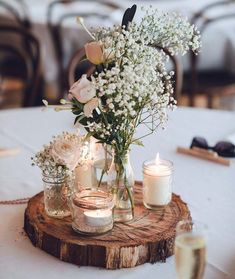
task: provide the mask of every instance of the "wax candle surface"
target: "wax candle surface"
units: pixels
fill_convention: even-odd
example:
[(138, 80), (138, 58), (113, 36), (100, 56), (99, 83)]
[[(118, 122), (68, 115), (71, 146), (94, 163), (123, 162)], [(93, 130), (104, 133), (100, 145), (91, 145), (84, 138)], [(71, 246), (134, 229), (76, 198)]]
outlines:
[(108, 209), (104, 210), (95, 210), (85, 211), (84, 213), (85, 223), (90, 226), (103, 226), (107, 225), (112, 222), (112, 211)]
[(79, 166), (75, 169), (75, 182), (78, 187), (87, 188), (92, 188), (96, 186), (96, 177), (94, 168), (91, 164), (87, 164), (89, 165)]
[(156, 164), (153, 160), (153, 162), (148, 164), (144, 169), (143, 186), (143, 196), (144, 204), (146, 205), (159, 206), (163, 206), (169, 203), (171, 199), (172, 189), (171, 191), (172, 175), (172, 170), (171, 166), (165, 164), (164, 161), (159, 160)]

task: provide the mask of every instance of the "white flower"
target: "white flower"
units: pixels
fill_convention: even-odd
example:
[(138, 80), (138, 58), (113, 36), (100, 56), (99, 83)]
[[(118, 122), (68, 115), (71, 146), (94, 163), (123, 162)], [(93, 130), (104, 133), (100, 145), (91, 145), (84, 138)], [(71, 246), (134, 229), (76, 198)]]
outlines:
[(79, 159), (80, 151), (80, 147), (77, 142), (78, 141), (72, 141), (68, 139), (58, 138), (54, 143), (51, 149), (51, 154), (54, 160), (59, 163), (66, 165), (70, 170), (74, 170), (78, 164), (80, 157)]
[(73, 133), (63, 132), (62, 134), (55, 137), (53, 141), (48, 144), (43, 146), (42, 150), (35, 154), (35, 156), (31, 158), (33, 162), (32, 163), (33, 165), (37, 165), (42, 171), (44, 174), (52, 176), (57, 176), (58, 174), (63, 175), (69, 175), (74, 168), (79, 162), (80, 166), (86, 158), (86, 153), (84, 148), (85, 142), (85, 137), (80, 135), (77, 133)]
[[(115, 26), (111, 28), (97, 28), (93, 34), (95, 38), (93, 43), (85, 45), (87, 58), (95, 64), (101, 64), (91, 76), (91, 82), (87, 80), (86, 76), (83, 76), (81, 80), (71, 88), (70, 92), (83, 106), (72, 100), (73, 110), (76, 116), (80, 114), (90, 118), (86, 128), (104, 142), (115, 146), (123, 144), (131, 144), (130, 138), (134, 133), (137, 126), (143, 124), (152, 132), (156, 130), (160, 125), (164, 125), (167, 119), (166, 108), (175, 106), (175, 102), (172, 96), (174, 92), (173, 79), (174, 75), (173, 71), (168, 71), (166, 66), (169, 56), (162, 50), (153, 46), (156, 45), (165, 48), (172, 54), (183, 54), (189, 50), (197, 51), (200, 46), (200, 36), (196, 28), (190, 24), (187, 20), (175, 14), (160, 13), (150, 9), (139, 23), (131, 22), (126, 30), (120, 26)], [(97, 108), (98, 114), (91, 113)], [(124, 149), (130, 149), (126, 145)]]
[(78, 81), (73, 84), (69, 91), (70, 94), (74, 97), (81, 103), (86, 103), (94, 97), (95, 97), (96, 93), (96, 91), (92, 82), (91, 82), (87, 79), (87, 75), (84, 74)]
[(84, 108), (83, 108), (85, 116), (88, 117), (90, 117), (94, 109), (98, 107), (99, 101), (99, 99), (98, 98), (94, 98), (92, 99), (84, 105)]

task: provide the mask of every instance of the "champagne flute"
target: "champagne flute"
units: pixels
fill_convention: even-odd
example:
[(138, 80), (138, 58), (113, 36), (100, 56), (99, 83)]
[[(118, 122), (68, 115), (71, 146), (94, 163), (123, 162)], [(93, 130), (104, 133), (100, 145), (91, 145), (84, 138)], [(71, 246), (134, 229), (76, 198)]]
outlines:
[(176, 229), (175, 250), (175, 260), (177, 279), (202, 279), (204, 274), (205, 267), (206, 261), (206, 241), (205, 239), (206, 227), (203, 223), (196, 222), (189, 220), (180, 221), (177, 225)]

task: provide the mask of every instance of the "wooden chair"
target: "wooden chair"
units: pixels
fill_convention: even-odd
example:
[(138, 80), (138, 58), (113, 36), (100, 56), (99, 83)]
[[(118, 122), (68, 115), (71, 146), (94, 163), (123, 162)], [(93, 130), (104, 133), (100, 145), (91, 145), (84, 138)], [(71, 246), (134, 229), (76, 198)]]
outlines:
[[(40, 49), (38, 40), (28, 31), (22, 28), (15, 26), (4, 25), (0, 25), (0, 37), (4, 34), (9, 34), (27, 42), (30, 47), (29, 49), (23, 48), (14, 43), (14, 41), (0, 41), (0, 53), (6, 57), (9, 55), (15, 58), (15, 65), (11, 65), (8, 67), (4, 67), (8, 65), (0, 64), (0, 75), (1, 79), (0, 86), (1, 95), (7, 98), (11, 96), (10, 95), (12, 90), (5, 87), (5, 82), (8, 78), (13, 76), (22, 82), (22, 97), (21, 106), (25, 107), (32, 106), (39, 104), (39, 99), (41, 99), (41, 96), (39, 96), (37, 91), (39, 83), (40, 73)], [(21, 74), (20, 76), (18, 75), (20, 69)], [(21, 68), (17, 69), (20, 65)]]
[[(6, 15), (9, 15), (12, 22), (10, 23), (15, 24), (23, 28), (25, 28), (29, 30), (31, 27), (31, 22), (30, 22), (27, 10), (27, 7), (24, 1), (22, 0), (20, 0), (16, 1), (17, 5), (17, 6), (12, 2), (10, 2), (6, 0), (0, 0), (0, 8), (4, 10), (6, 13)], [(6, 16), (5, 15), (1, 15), (0, 18), (1, 20), (1, 18), (5, 20), (6, 18)]]
[(75, 53), (71, 59), (68, 66), (67, 71), (67, 88), (70, 88), (73, 83), (79, 79), (82, 75), (83, 74), (87, 74), (88, 76), (92, 74), (95, 68), (95, 66), (87, 60), (83, 62), (81, 62), (85, 56), (85, 51), (84, 47), (75, 52)]
[[(95, 69), (95, 66), (88, 61), (84, 62), (81, 62), (85, 56), (85, 49), (81, 47), (74, 55), (70, 61), (67, 71), (67, 80), (68, 88), (77, 80), (84, 74), (91, 75)], [(168, 56), (172, 66), (175, 74), (174, 77), (174, 98), (178, 101), (180, 98), (182, 90), (183, 73), (182, 66), (180, 62), (176, 56), (171, 55), (169, 51), (167, 49), (160, 47), (156, 46), (152, 46), (161, 50)]]
[[(66, 70), (68, 66), (65, 63), (65, 55), (64, 51), (63, 46), (62, 30), (64, 22), (69, 19), (74, 18), (74, 21), (78, 16), (85, 17), (97, 17), (103, 19), (109, 18), (109, 15), (96, 13), (97, 12), (89, 13), (81, 13), (79, 9), (72, 12), (63, 14), (57, 18), (57, 22), (55, 24), (53, 21), (54, 12), (56, 8), (60, 5), (64, 6), (68, 6), (73, 3), (78, 2), (88, 3), (91, 2), (97, 2), (94, 0), (90, 1), (72, 0), (55, 0), (50, 3), (48, 8), (47, 17), (48, 27), (50, 32), (54, 47), (55, 54), (57, 59), (58, 69), (58, 81), (60, 85), (61, 92), (59, 94), (58, 99), (62, 98), (65, 92), (68, 88), (67, 87)], [(109, 2), (105, 1), (105, 2), (100, 1), (99, 4), (102, 4), (105, 8), (105, 6), (113, 9), (118, 9), (121, 7), (113, 3), (114, 2)]]
[[(198, 63), (200, 55), (196, 55), (192, 51), (190, 54), (190, 72), (187, 78), (188, 82), (187, 90), (189, 94), (189, 102), (190, 106), (194, 106), (195, 102), (196, 94), (198, 93), (205, 96), (207, 100), (207, 107), (212, 109), (214, 97), (220, 98), (224, 96), (228, 96), (235, 95), (235, 76), (231, 74), (226, 71), (221, 71), (214, 69), (207, 71), (198, 71)], [(197, 22), (201, 22), (199, 31), (200, 30), (202, 37), (208, 26), (220, 21), (233, 18), (235, 20), (235, 13), (232, 9), (228, 12), (211, 18), (205, 14), (215, 8), (219, 8), (233, 3), (235, 2), (231, 0), (227, 1), (223, 1), (215, 2), (211, 4), (206, 6), (194, 15), (192, 19), (193, 24), (197, 25)]]

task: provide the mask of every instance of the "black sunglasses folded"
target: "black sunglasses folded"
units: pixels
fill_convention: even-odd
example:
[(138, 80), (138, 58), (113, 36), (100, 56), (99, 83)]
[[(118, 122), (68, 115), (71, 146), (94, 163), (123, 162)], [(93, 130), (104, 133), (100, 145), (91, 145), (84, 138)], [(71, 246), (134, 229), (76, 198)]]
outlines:
[(205, 138), (201, 137), (194, 137), (190, 146), (190, 148), (196, 147), (208, 150), (211, 150), (215, 152), (220, 156), (225, 157), (235, 157), (235, 146), (233, 143), (226, 141), (220, 141), (214, 146), (209, 146), (208, 143)]

